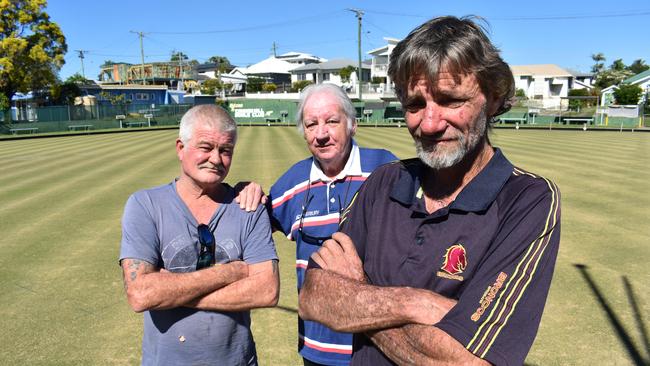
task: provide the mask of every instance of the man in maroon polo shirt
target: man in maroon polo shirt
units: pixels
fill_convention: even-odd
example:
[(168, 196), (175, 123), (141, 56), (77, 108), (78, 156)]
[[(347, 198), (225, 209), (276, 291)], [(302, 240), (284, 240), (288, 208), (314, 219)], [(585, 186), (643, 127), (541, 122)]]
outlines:
[(341, 233), (335, 233), (311, 259), (300, 298), (299, 314), (302, 318), (320, 322), (335, 330), (355, 333), (352, 365), (413, 364), (513, 365), (522, 364), (535, 337), (552, 277), (560, 236), (559, 190), (551, 181), (513, 166), (499, 149), (492, 147), (488, 138), (488, 127), (494, 117), (507, 111), (514, 91), (512, 72), (479, 26), (469, 18), (439, 17), (424, 23), (398, 44), (391, 55), (389, 73), (404, 109), (407, 125), (415, 142), (417, 157), (381, 167), (372, 174), (344, 212)]

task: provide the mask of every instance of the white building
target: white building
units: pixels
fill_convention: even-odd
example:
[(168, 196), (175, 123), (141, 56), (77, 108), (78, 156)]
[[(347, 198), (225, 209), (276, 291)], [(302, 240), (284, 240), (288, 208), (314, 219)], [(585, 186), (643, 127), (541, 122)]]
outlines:
[(390, 54), (400, 40), (394, 38), (384, 37), (384, 39), (387, 43), (386, 45), (367, 52), (372, 58), (371, 71), (371, 78), (383, 78), (385, 84), (389, 89), (393, 83), (388, 75), (388, 67), (390, 60)]
[(259, 62), (247, 67), (238, 67), (232, 70), (230, 74), (235, 75), (244, 75), (248, 77), (253, 76), (262, 78), (277, 85), (282, 84), (291, 84), (291, 70), (304, 65), (315, 64), (328, 60), (310, 54), (294, 52), (289, 52), (279, 56), (271, 56)]
[(542, 64), (540, 65), (511, 65), (510, 67), (513, 74), (516, 88), (523, 90), (527, 98), (538, 102), (540, 108), (555, 108), (560, 106), (563, 97), (567, 97), (572, 76), (568, 71), (554, 64)]
[[(291, 81), (294, 82), (307, 80), (317, 84), (322, 83), (332, 83), (342, 87), (345, 83), (341, 78), (340, 73), (341, 69), (350, 66), (357, 68), (357, 62), (349, 59), (335, 59), (321, 63), (304, 65), (296, 68), (291, 71)], [(370, 72), (370, 67), (362, 64), (364, 79), (366, 81)], [(352, 72), (351, 79), (347, 84), (354, 84), (356, 81), (356, 72)]]

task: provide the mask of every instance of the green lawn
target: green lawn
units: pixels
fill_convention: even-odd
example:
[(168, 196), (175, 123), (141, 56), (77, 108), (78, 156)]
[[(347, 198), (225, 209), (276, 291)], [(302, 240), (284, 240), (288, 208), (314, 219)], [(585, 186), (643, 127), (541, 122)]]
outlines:
[[(125, 302), (118, 259), (121, 213), (127, 196), (136, 190), (168, 182), (179, 173), (174, 150), (175, 130), (0, 141), (0, 273), (1, 365), (27, 364), (114, 365), (139, 364), (142, 315), (132, 313)], [(562, 241), (552, 289), (537, 339), (526, 363), (532, 365), (632, 365), (650, 361), (650, 347), (647, 335), (650, 318), (650, 270), (646, 263), (650, 257), (650, 163), (650, 133), (506, 130), (496, 129), (491, 138), (516, 165), (555, 180), (562, 192)], [(253, 324), (261, 365), (302, 365), (296, 350), (297, 334), (294, 246), (277, 233), (275, 237), (281, 259), (282, 294), (278, 308), (254, 311)], [(267, 189), (291, 164), (308, 155), (303, 141), (294, 128), (241, 127), (230, 182), (255, 179)], [(413, 143), (405, 129), (360, 128), (357, 140), (363, 146), (388, 148), (401, 158), (413, 156)]]

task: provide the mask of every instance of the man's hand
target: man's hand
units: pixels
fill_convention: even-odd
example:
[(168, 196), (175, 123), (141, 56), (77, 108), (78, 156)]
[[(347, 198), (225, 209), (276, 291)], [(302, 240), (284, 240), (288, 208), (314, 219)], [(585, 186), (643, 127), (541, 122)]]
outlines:
[(315, 253), (311, 257), (322, 269), (330, 271), (347, 278), (361, 282), (366, 281), (362, 263), (357, 253), (355, 246), (350, 237), (343, 233), (337, 232), (332, 235), (332, 239), (325, 241), (321, 248)]
[(261, 186), (254, 182), (239, 182), (233, 187), (237, 195), (235, 198), (235, 202), (239, 203), (242, 210), (246, 210), (248, 212), (256, 210), (260, 203), (262, 204), (266, 204), (268, 198), (264, 193)]

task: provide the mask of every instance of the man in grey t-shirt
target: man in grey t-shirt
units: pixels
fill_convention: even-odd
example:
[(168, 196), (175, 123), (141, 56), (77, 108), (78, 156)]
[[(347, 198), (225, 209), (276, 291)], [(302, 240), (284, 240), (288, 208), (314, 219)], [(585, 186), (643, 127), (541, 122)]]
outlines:
[(242, 211), (234, 201), (234, 190), (223, 182), (228, 173), (236, 139), (236, 124), (224, 110), (213, 105), (201, 105), (191, 109), (182, 117), (176, 149), (182, 167), (180, 177), (170, 184), (137, 192), (127, 201), (122, 222), (123, 231), (120, 258), (128, 302), (135, 312), (145, 312), (142, 357), (142, 365), (222, 364), (227, 365), (257, 365), (257, 357), (250, 327), (249, 309), (276, 306), (280, 287), (276, 256), (268, 216), (263, 205), (253, 212)]

